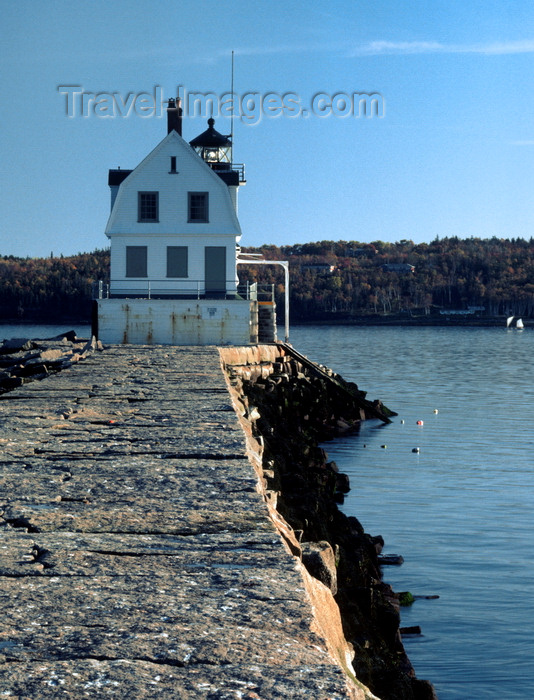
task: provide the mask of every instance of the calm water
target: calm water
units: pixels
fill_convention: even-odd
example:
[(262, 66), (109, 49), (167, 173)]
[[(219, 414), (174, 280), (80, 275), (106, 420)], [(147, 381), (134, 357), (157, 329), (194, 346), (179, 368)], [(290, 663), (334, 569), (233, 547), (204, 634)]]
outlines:
[(408, 590), (417, 595), (440, 595), (439, 600), (417, 600), (413, 606), (402, 610), (402, 626), (421, 625), (423, 636), (404, 640), (418, 676), (433, 681), (440, 700), (530, 700), (534, 695), (534, 600), (532, 594), (534, 578), (533, 514), (534, 510), (534, 332), (526, 330), (439, 328), (367, 328), (319, 327), (291, 329), (291, 342), (301, 353), (333, 368), (400, 414), (391, 425), (366, 423), (359, 434), (326, 444), (329, 455), (351, 478), (352, 489), (343, 506), (345, 513), (357, 516), (370, 534), (382, 534), (386, 541), (385, 553), (401, 553), (406, 561), (402, 567), (385, 567), (385, 578), (398, 591)]
[(0, 343), (3, 339), (18, 338), (44, 338), (53, 337), (58, 334), (72, 330), (76, 331), (78, 337), (83, 338), (91, 338), (91, 328), (90, 324), (76, 324), (72, 325), (66, 324), (61, 325), (47, 324), (16, 324), (12, 325), (6, 324), (0, 324)]
[[(352, 488), (343, 510), (358, 517), (368, 532), (383, 535), (386, 541), (385, 553), (401, 553), (406, 561), (402, 567), (386, 567), (385, 577), (397, 591), (407, 590), (419, 595), (440, 595), (439, 600), (418, 600), (412, 607), (403, 609), (402, 625), (421, 625), (423, 636), (405, 640), (405, 645), (418, 675), (435, 683), (440, 700), (530, 700), (534, 695), (534, 599), (531, 592), (534, 580), (534, 473), (532, 456), (534, 445), (534, 332), (498, 329), (297, 327), (291, 330), (291, 342), (300, 352), (334, 369), (400, 414), (390, 426), (368, 421), (358, 434), (327, 444), (328, 453), (351, 478)], [(54, 326), (0, 326), (0, 337), (51, 337), (70, 328)], [(74, 326), (79, 337), (90, 335), (89, 326)]]

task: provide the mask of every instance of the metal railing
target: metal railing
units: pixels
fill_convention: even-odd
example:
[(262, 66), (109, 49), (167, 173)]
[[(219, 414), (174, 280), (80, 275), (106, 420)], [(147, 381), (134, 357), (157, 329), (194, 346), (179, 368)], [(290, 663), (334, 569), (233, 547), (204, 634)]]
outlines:
[(167, 280), (126, 280), (111, 280), (110, 284), (102, 281), (94, 282), (92, 286), (92, 298), (96, 300), (115, 298), (133, 298), (144, 299), (167, 298), (213, 298), (238, 299), (268, 303), (274, 303), (274, 284), (259, 285), (249, 282), (236, 284), (235, 280), (227, 280), (224, 288), (210, 287), (206, 288), (205, 280), (189, 280), (179, 286)]
[(245, 175), (245, 165), (241, 163), (232, 163), (230, 168), (234, 171), (237, 171), (239, 175), (239, 182), (246, 182)]

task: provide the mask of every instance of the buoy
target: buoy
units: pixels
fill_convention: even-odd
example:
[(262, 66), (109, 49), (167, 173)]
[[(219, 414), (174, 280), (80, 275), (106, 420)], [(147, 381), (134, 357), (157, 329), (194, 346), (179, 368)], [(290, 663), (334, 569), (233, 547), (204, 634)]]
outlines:
[(404, 424), (405, 422), (405, 421), (403, 418), (400, 422), (402, 423), (400, 424)]
[(433, 413), (436, 414), (440, 413), (439, 412), (438, 409), (434, 409)]
[(387, 449), (387, 445), (384, 444), (382, 445), (381, 446), (382, 449)]
[(424, 425), (424, 422), (422, 420), (418, 420), (417, 423), (417, 425), (422, 426)]
[(418, 453), (420, 452), (420, 448), (418, 447), (416, 447), (412, 449), (412, 453)]

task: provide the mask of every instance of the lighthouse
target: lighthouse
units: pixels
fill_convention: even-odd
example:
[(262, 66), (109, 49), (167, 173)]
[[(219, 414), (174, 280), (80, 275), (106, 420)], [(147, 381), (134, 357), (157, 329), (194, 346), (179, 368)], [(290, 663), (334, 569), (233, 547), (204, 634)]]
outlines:
[(93, 316), (97, 335), (104, 342), (115, 343), (193, 345), (245, 345), (258, 342), (258, 298), (256, 285), (240, 285), (237, 273), (239, 244), (242, 234), (237, 214), (239, 188), (245, 184), (244, 166), (232, 163), (232, 138), (217, 131), (213, 117), (208, 120), (207, 129), (189, 142), (182, 137), (182, 112), (179, 99), (170, 99), (167, 110), (167, 135), (133, 170), (110, 169), (108, 180), (111, 196), (111, 209), (105, 232), (110, 242), (110, 281), (108, 290), (100, 291)]

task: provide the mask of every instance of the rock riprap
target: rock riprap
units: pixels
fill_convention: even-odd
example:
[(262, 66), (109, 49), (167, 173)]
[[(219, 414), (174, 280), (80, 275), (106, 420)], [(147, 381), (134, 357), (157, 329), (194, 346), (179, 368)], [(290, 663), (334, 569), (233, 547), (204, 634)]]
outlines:
[(322, 628), (333, 656), (341, 660), (345, 649), (350, 649), (353, 668), (359, 680), (384, 700), (437, 700), (431, 683), (417, 678), (403, 645), (400, 630), (399, 597), (382, 578), (381, 567), (383, 559), (378, 556), (384, 544), (383, 537), (368, 535), (356, 517), (346, 515), (337, 507), (350, 487), (356, 488), (329, 458), (319, 443), (359, 428), (362, 420), (377, 419), (386, 424), (396, 414), (378, 401), (369, 401), (356, 384), (348, 382), (327, 368), (314, 364), (288, 344), (250, 348), (225, 348), (220, 350), (228, 373), (230, 390), (256, 462), (271, 516), (293, 553), (300, 558), (315, 585), (309, 591), (328, 589), (316, 611), (330, 610), (327, 618), (332, 619), (334, 604), (343, 624), (339, 634), (323, 620)]
[(26, 338), (13, 338), (3, 340), (0, 344), (0, 394), (36, 380), (41, 380), (52, 374), (59, 372), (86, 358), (96, 350), (102, 350), (102, 345), (93, 338), (89, 340), (77, 339), (75, 331), (69, 331), (54, 338), (33, 340)]
[[(333, 646), (323, 633), (328, 624), (339, 635), (339, 615), (328, 586), (311, 577), (274, 526), (247, 445), (247, 439), (232, 404), (217, 348), (113, 346), (42, 380), (24, 384), (0, 396), (0, 698), (173, 698), (184, 700), (239, 698), (326, 700), (375, 697), (350, 676), (350, 653), (341, 637)], [(345, 658), (334, 660), (332, 649), (344, 649)], [(17, 349), (18, 353), (32, 353), (36, 348)]]

